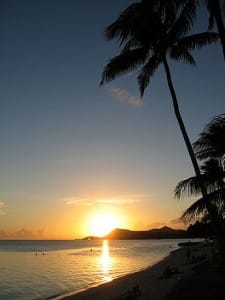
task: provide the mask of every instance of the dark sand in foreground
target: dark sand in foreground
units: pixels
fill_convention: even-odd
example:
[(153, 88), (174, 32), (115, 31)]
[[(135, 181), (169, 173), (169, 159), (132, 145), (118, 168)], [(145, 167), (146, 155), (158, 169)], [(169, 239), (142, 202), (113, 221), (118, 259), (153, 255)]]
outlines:
[[(181, 282), (185, 282), (185, 279), (188, 279), (193, 272), (193, 268), (202, 263), (204, 261), (200, 261), (194, 264), (192, 263), (187, 263), (187, 248), (184, 247), (174, 251), (162, 261), (145, 270), (128, 275), (98, 286), (79, 293), (58, 297), (54, 299), (73, 300), (128, 300), (127, 294), (133, 287), (138, 285), (141, 293), (139, 296), (133, 294), (130, 299), (147, 300), (164, 300), (167, 295)], [(212, 247), (196, 246), (192, 248), (192, 253), (196, 256), (206, 255), (208, 260), (210, 260), (212, 253)], [(179, 274), (175, 274), (168, 278), (160, 278), (167, 266), (176, 267), (178, 268)]]
[(225, 268), (221, 267), (221, 263), (219, 262), (217, 256), (214, 261), (206, 260), (201, 264), (193, 267), (193, 273), (189, 277), (185, 278), (181, 278), (177, 285), (173, 288), (169, 294), (164, 300), (172, 300), (176, 299), (183, 300), (221, 300), (225, 299)]

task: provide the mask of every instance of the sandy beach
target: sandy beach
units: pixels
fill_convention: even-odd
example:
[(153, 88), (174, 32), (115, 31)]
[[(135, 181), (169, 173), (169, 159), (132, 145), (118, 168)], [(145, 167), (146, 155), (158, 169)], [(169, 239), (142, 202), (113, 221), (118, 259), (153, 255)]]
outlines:
[[(75, 294), (70, 294), (55, 298), (55, 300), (89, 300), (93, 299), (104, 300), (124, 300), (128, 299), (151, 300), (163, 300), (180, 280), (190, 275), (193, 271), (193, 266), (195, 266), (202, 262), (202, 260), (195, 263), (187, 263), (187, 248), (185, 247), (172, 251), (170, 255), (163, 260), (147, 269), (116, 279), (112, 281)], [(198, 257), (203, 255), (210, 259), (213, 247), (194, 246), (196, 247), (192, 247), (192, 255)], [(173, 275), (168, 278), (161, 278), (167, 266), (178, 268), (178, 274)], [(132, 288), (138, 286), (139, 293), (133, 292)]]

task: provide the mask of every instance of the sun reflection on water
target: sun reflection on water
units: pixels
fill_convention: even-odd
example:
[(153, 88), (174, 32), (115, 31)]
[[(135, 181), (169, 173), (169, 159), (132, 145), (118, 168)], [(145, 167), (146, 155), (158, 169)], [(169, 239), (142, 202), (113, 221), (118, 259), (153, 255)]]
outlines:
[(103, 240), (102, 248), (101, 263), (102, 271), (104, 278), (105, 281), (108, 282), (112, 280), (112, 278), (109, 274), (111, 263), (111, 258), (109, 252), (109, 247), (108, 242), (107, 240)]

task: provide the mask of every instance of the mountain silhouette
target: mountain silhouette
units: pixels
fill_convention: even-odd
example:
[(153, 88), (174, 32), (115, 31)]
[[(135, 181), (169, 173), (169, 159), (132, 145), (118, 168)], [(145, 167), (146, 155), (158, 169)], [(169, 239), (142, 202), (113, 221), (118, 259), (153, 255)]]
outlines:
[[(113, 230), (109, 233), (100, 239), (117, 240), (123, 240), (142, 239), (166, 239), (179, 238), (179, 239), (183, 238), (187, 238), (187, 231), (185, 230), (178, 229), (173, 229), (169, 227), (165, 226), (157, 229), (153, 229), (145, 231), (134, 231), (126, 229), (117, 228)], [(99, 237), (95, 237), (94, 236), (85, 238), (86, 239), (99, 239)]]

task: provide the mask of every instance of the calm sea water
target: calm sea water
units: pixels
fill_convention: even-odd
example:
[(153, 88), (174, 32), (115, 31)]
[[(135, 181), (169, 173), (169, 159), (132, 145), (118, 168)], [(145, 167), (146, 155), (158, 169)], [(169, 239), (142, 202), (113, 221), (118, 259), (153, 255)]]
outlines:
[(46, 299), (55, 295), (65, 294), (67, 292), (84, 290), (96, 285), (100, 284), (129, 273), (143, 269), (158, 262), (168, 255), (170, 251), (178, 248), (178, 243), (182, 240), (147, 240), (125, 241), (93, 241), (76, 240), (72, 241), (0, 241), (0, 300), (31, 300)]

